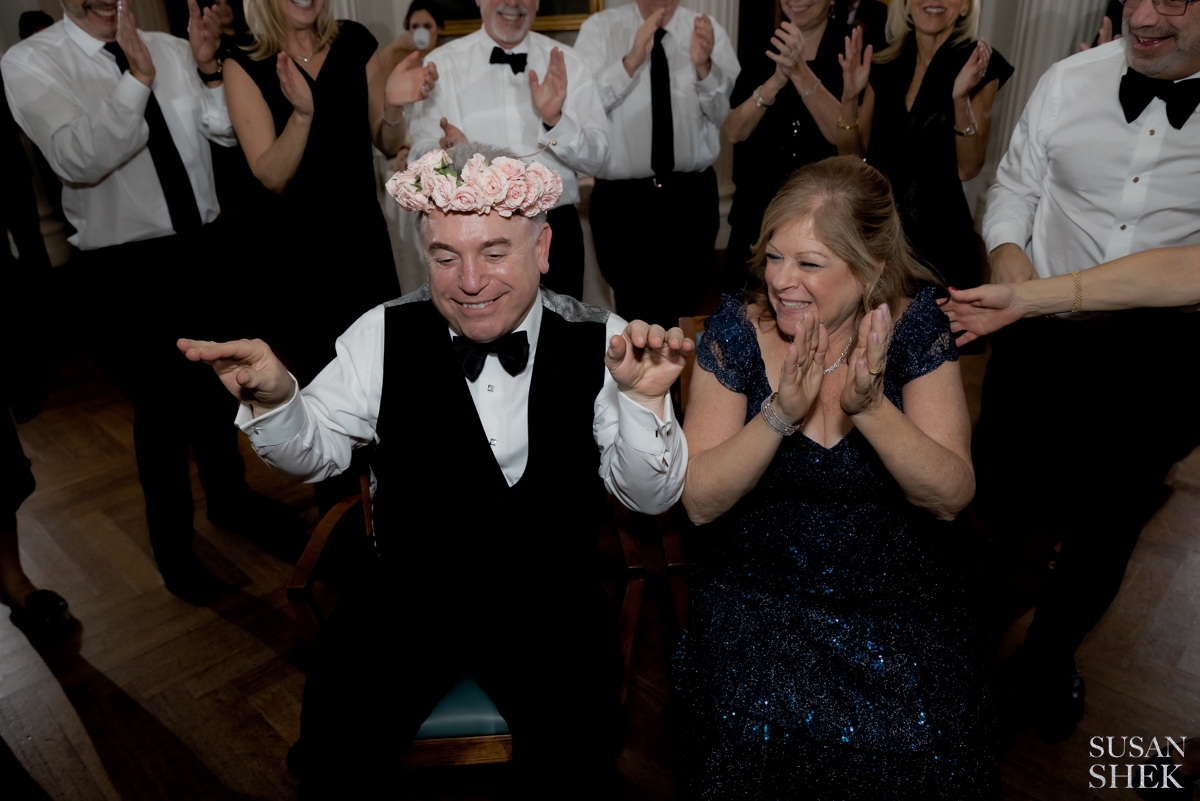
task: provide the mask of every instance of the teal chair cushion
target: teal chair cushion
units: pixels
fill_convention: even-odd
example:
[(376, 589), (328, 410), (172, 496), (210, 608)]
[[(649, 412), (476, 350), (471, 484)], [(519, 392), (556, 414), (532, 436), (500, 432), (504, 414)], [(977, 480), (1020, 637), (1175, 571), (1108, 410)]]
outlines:
[(509, 734), (509, 727), (490, 698), (471, 676), (465, 676), (436, 706), (417, 732), (416, 739), (493, 735)]

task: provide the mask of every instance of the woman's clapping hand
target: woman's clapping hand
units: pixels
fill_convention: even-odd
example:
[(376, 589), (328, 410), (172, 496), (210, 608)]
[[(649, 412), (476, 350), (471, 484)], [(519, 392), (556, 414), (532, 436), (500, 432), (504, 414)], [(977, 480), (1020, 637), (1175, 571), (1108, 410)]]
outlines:
[(795, 78), (804, 57), (805, 47), (805, 42), (802, 31), (790, 21), (784, 20), (771, 39), (771, 45), (779, 51), (778, 53), (768, 50), (765, 55), (777, 64), (775, 76), (780, 80), (780, 86)]
[(840, 400), (841, 407), (847, 415), (853, 416), (876, 409), (882, 400), (883, 375), (893, 326), (889, 308), (885, 303), (868, 314), (860, 321), (856, 344), (849, 363), (849, 371)]
[(971, 90), (977, 86), (986, 73), (992, 52), (992, 47), (985, 39), (981, 39), (957, 77), (952, 92), (952, 96), (956, 101), (967, 98)]
[(311, 89), (306, 78), (301, 74), (299, 68), (288, 54), (281, 51), (277, 56), (277, 73), (282, 92), (298, 114), (309, 117), (314, 114), (314, 104)]
[(797, 326), (791, 346), (783, 362), (776, 401), (776, 413), (788, 425), (795, 425), (804, 418), (812, 404), (819, 395), (824, 375), (824, 364), (829, 345), (828, 332), (813, 312), (806, 312)]
[(862, 28), (856, 26), (851, 35), (845, 38), (845, 52), (838, 57), (843, 73), (843, 100), (856, 99), (866, 89), (869, 79), (873, 54), (873, 46), (869, 45), (863, 50), (862, 39)]
[(385, 89), (385, 103), (395, 109), (427, 98), (436, 83), (438, 76), (436, 65), (431, 62), (422, 66), (420, 52), (413, 51), (395, 67), (387, 79)]

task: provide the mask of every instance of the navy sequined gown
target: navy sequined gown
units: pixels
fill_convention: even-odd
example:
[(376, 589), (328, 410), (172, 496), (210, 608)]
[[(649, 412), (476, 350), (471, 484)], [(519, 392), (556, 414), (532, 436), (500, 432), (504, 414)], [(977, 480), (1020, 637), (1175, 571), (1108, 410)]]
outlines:
[[(674, 660), (674, 681), (683, 716), (686, 781), (695, 799), (997, 799), (1002, 796), (991, 731), (992, 712), (985, 681), (989, 663), (966, 605), (964, 582), (941, 539), (945, 526), (909, 503), (864, 437), (856, 429), (828, 450), (799, 433), (786, 439), (755, 489), (716, 522), (700, 529), (690, 622)], [(747, 423), (771, 391), (753, 326), (740, 299), (725, 295), (718, 311), (707, 320), (697, 362), (729, 389), (747, 396)], [(958, 356), (930, 286), (919, 291), (896, 324), (885, 371), (884, 394), (902, 410), (901, 387)]]

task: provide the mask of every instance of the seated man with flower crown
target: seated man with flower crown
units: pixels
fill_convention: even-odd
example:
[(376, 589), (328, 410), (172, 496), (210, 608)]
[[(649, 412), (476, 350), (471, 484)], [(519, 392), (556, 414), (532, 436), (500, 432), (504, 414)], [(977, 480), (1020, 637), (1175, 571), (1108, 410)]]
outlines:
[(361, 581), (353, 582), (318, 639), (306, 689), (300, 737), (288, 763), (314, 797), (371, 797), (396, 793), (396, 769), (420, 725), (445, 693), (469, 673), (493, 700), (513, 735), (513, 790), (519, 798), (602, 798), (620, 747), (614, 736), (621, 668), (612, 610), (589, 569), (605, 488), (633, 510), (653, 514), (667, 510), (681, 495), (688, 452), (667, 395), (694, 343), (679, 330), (632, 322), (539, 287), (554, 234), (544, 218), (562, 191), (561, 177), (540, 163), (527, 164), (497, 148), (471, 143), (428, 153), (388, 183), (389, 194), (417, 215), (431, 280), (420, 290), (367, 312), (336, 341), (337, 358), (303, 391), (263, 341), (178, 342), (188, 359), (208, 362), (242, 403), (237, 422), (269, 466), (301, 481), (319, 481), (348, 468), (352, 450), (373, 442), (374, 546)]

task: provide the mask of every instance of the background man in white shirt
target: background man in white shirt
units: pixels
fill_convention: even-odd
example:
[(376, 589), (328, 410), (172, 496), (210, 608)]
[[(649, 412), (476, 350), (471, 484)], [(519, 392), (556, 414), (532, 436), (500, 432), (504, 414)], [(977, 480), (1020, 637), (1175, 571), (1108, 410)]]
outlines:
[(426, 59), (439, 69), (439, 82), (427, 99), (410, 106), (410, 129), (413, 140), (412, 152), (418, 154), (472, 140), (495, 142), (525, 157), (530, 155), (561, 174), (565, 189), (557, 207), (549, 212), (548, 221), (554, 232), (549, 271), (542, 284), (558, 293), (580, 298), (583, 291), (584, 251), (582, 230), (574, 204), (580, 200), (576, 175), (595, 176), (609, 154), (609, 126), (590, 70), (572, 48), (531, 30), (539, 0), (479, 0), (483, 29), (435, 49)]
[(267, 464), (300, 480), (317, 481), (346, 469), (353, 449), (373, 441), (375, 549), (358, 592), (340, 602), (319, 641), (305, 693), (301, 738), (289, 756), (289, 766), (316, 797), (372, 797), (397, 790), (395, 769), (420, 725), (447, 691), (469, 672), (495, 702), (514, 736), (515, 796), (524, 799), (607, 798), (620, 739), (613, 738), (621, 669), (612, 610), (589, 569), (606, 488), (632, 509), (653, 514), (669, 509), (681, 495), (687, 460), (686, 444), (666, 396), (694, 345), (678, 330), (632, 322), (538, 287), (549, 266), (552, 232), (543, 215), (475, 213), (483, 185), (464, 170), (469, 155), (480, 153), (492, 167), (513, 152), (471, 143), (449, 150), (450, 178), (463, 177), (466, 185), (425, 206), (435, 174), (422, 174), (420, 230), (431, 278), (427, 287), (364, 314), (337, 342), (338, 357), (303, 392), (263, 342), (178, 342), (188, 358), (212, 363), (225, 385), (244, 402), (237, 420)]
[[(191, 0), (190, 42), (162, 33), (138, 33), (131, 13), (108, 0), (63, 0), (64, 19), (13, 47), (0, 62), (5, 90), (15, 119), (64, 183), (63, 208), (75, 232), (68, 239), (77, 249), (61, 278), (76, 302), (69, 314), (97, 361), (117, 374), (135, 407), (135, 445), (153, 551), (169, 590), (188, 598), (204, 598), (212, 582), (192, 550), (193, 503), (188, 463), (189, 444), (195, 450), (210, 519), (243, 531), (267, 522), (281, 526), (283, 506), (248, 491), (234, 431), (227, 426), (228, 399), (208, 372), (180, 362), (173, 348), (178, 331), (205, 321), (210, 328), (218, 305), (198, 296), (197, 286), (220, 285), (219, 271), (232, 252), (214, 236), (219, 209), (214, 190), (209, 141), (228, 146), (237, 144), (226, 110), (215, 52), (220, 40), (211, 9), (203, 16)], [(146, 344), (136, 362), (110, 349), (111, 343), (135, 340)], [(166, 394), (185, 405), (187, 413), (161, 401)]]
[(711, 167), (720, 153), (720, 131), (740, 67), (726, 32), (706, 16), (679, 6), (679, 0), (641, 0), (590, 16), (581, 28), (575, 47), (595, 72), (601, 98), (613, 128), (611, 156), (598, 174), (589, 213), (600, 268), (615, 293), (617, 309), (623, 317), (674, 326), (680, 316), (692, 315), (712, 273), (714, 243), (719, 229), (719, 200), (716, 176)]
[[(1173, 408), (1149, 401), (1150, 383), (1165, 379), (1169, 397), (1193, 399), (1198, 384), (1192, 369), (1178, 370), (1179, 350), (1198, 341), (1197, 315), (1144, 310), (1095, 315), (1032, 318), (995, 335), (974, 449), (979, 488), (975, 506), (1004, 530), (1045, 533), (1047, 544), (1063, 544), (1038, 600), (1036, 615), (1010, 672), (1045, 740), (1065, 740), (1083, 713), (1083, 684), (1072, 655), (1115, 597), (1141, 528), (1168, 493), (1162, 482), (1170, 466), (1200, 442), (1195, 416), (1185, 411), (1154, 424), (1147, 417)], [(1122, 39), (1060, 61), (1043, 76), (1024, 112), (990, 194), (984, 229), (994, 283), (1015, 282), (1070, 273), (1149, 248), (1200, 243), (1200, 74), (1200, 3), (1177, 0), (1126, 0)]]

